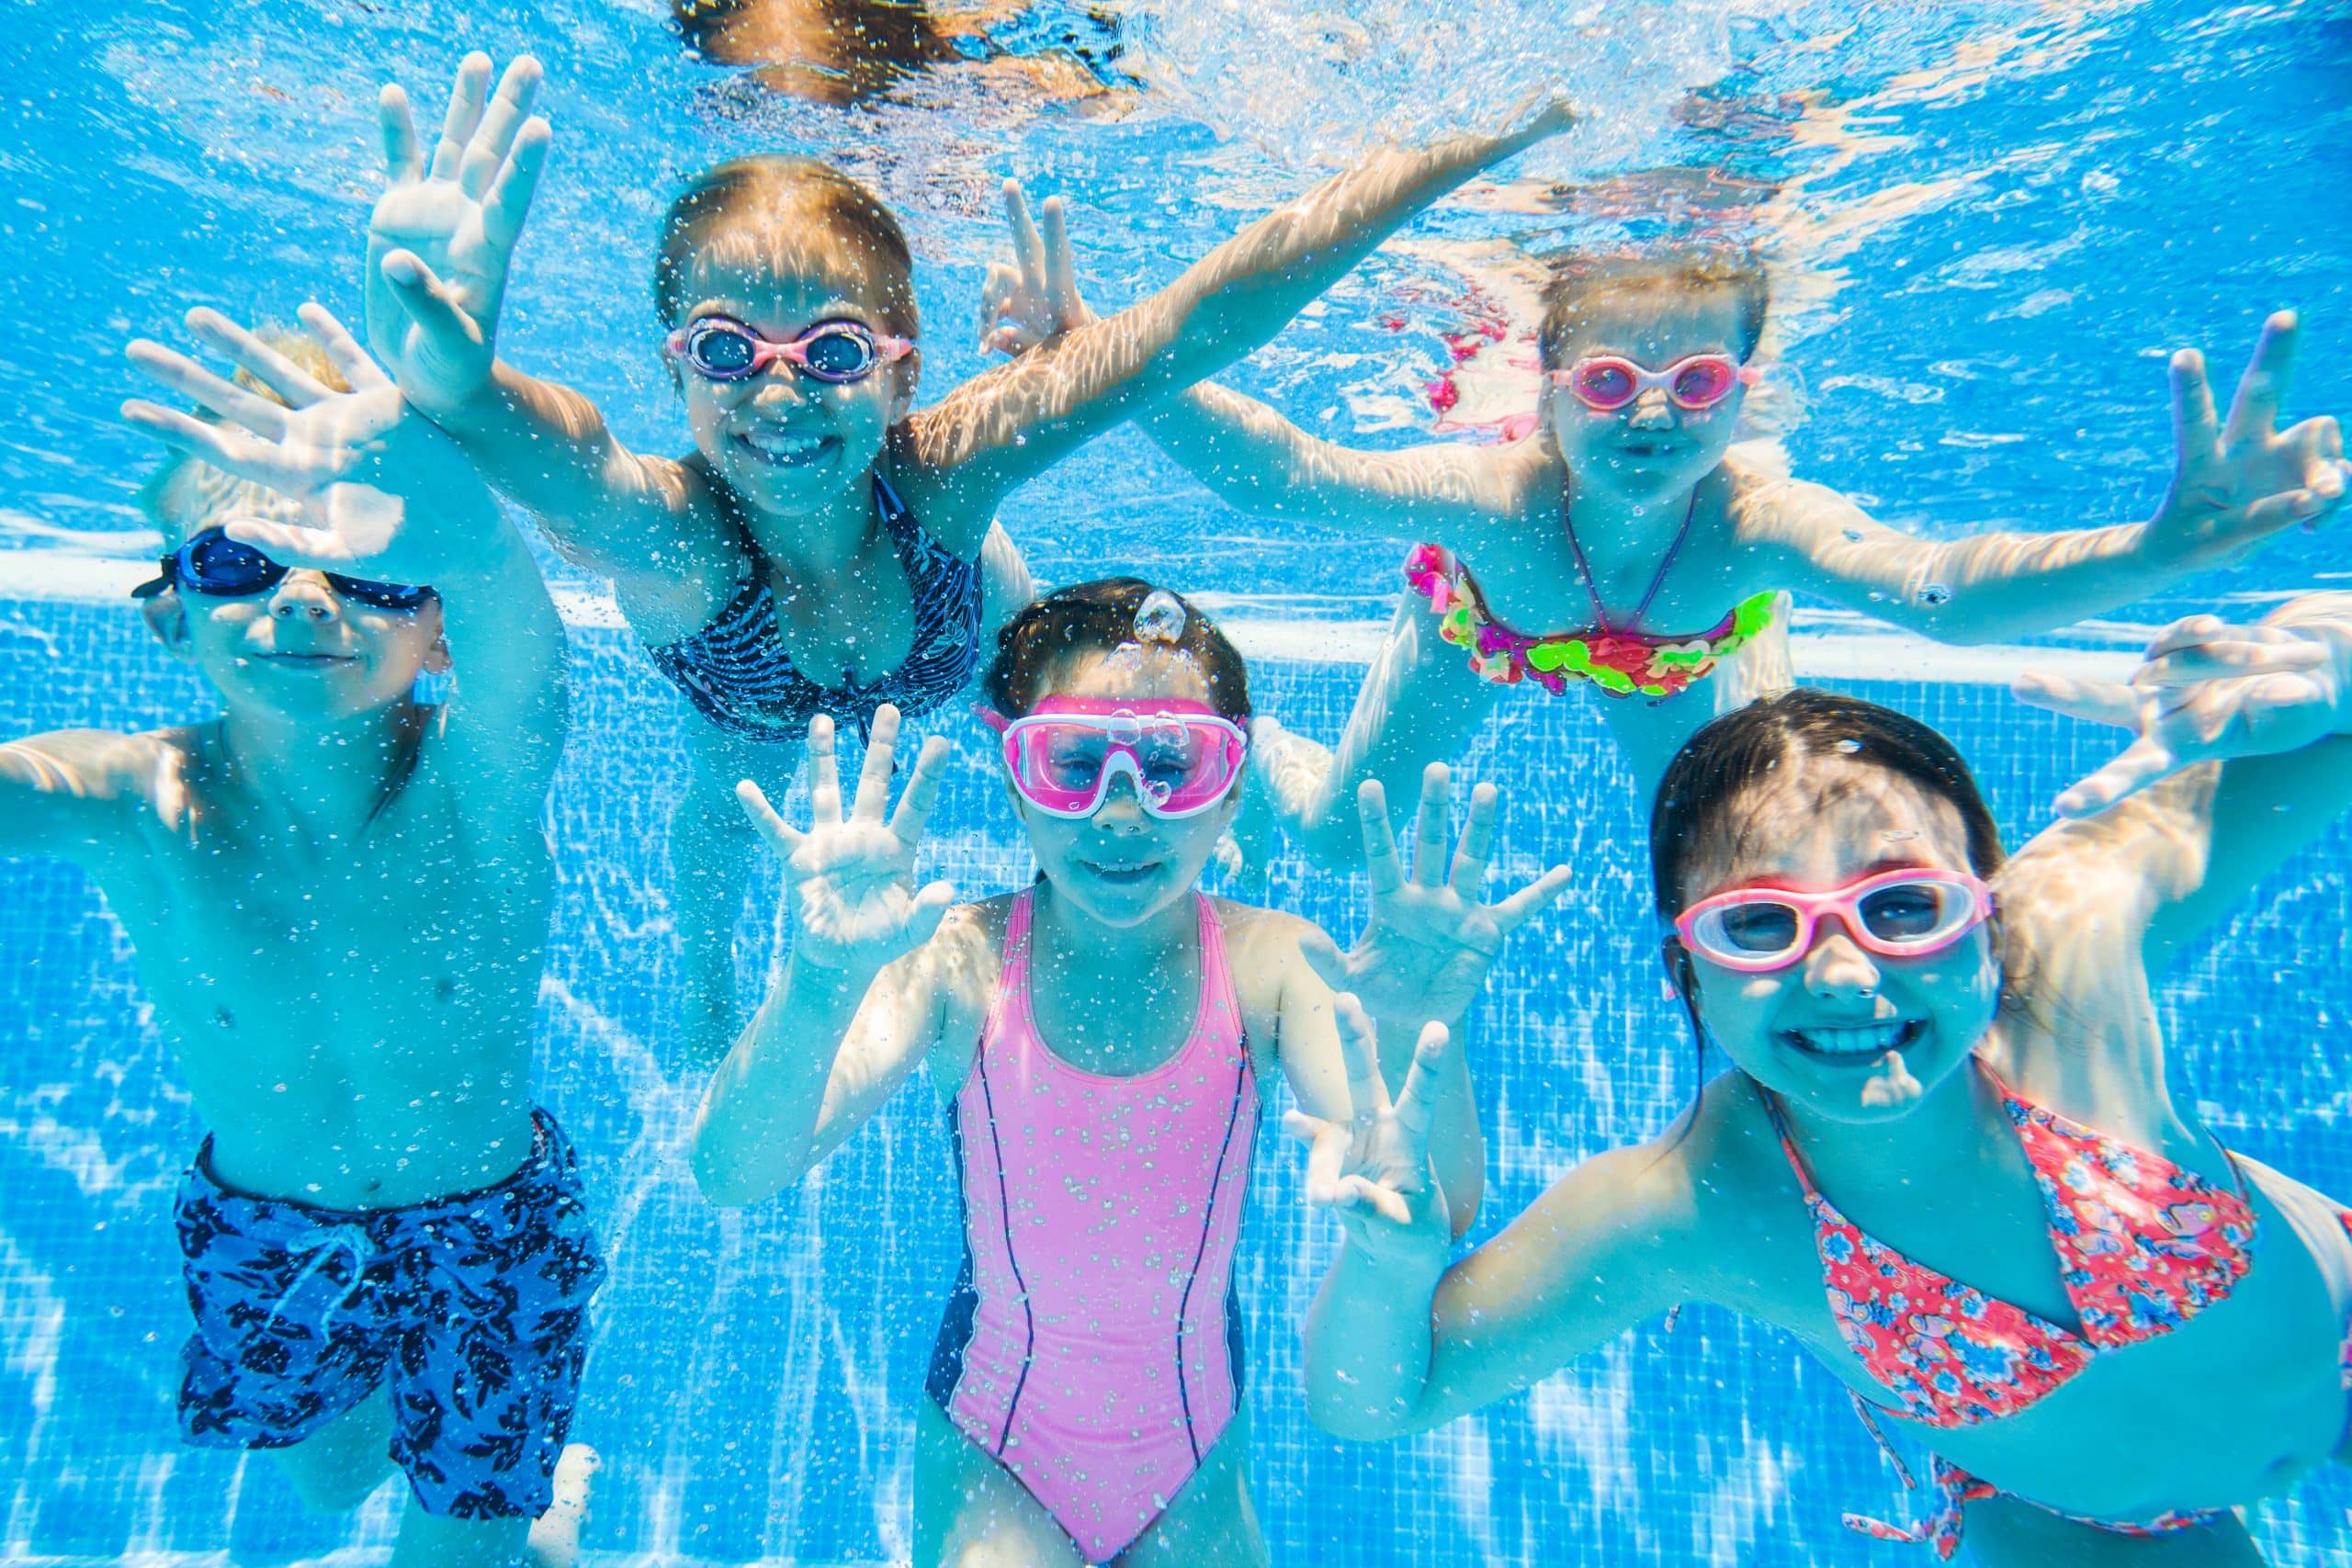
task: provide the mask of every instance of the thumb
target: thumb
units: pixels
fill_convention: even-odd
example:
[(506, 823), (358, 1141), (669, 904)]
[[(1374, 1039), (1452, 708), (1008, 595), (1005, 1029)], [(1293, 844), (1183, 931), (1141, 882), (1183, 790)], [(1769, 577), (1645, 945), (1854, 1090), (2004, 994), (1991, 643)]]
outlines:
[(907, 928), (909, 935), (918, 946), (929, 942), (940, 927), (954, 900), (953, 886), (943, 880), (929, 883), (914, 896), (912, 911)]
[(806, 836), (784, 821), (772, 807), (761, 787), (752, 780), (747, 778), (739, 782), (735, 791), (737, 798), (746, 816), (786, 862), (788, 874), (792, 856)]
[(2154, 784), (2187, 764), (2167, 743), (2153, 735), (2142, 737), (2115, 759), (2058, 796), (2054, 807), (2061, 816), (2077, 818), (2095, 815)]
[(404, 312), (424, 334), (437, 344), (453, 347), (478, 348), (482, 340), (477, 322), (457, 301), (452, 292), (422, 258), (401, 248), (389, 253), (379, 262), (381, 275)]

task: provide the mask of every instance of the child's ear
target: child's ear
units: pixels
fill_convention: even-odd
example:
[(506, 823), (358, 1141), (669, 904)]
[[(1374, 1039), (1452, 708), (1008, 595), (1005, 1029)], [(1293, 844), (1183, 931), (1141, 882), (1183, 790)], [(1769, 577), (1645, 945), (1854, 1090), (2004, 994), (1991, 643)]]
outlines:
[(436, 637), (423, 660), (421, 669), (425, 673), (435, 675), (447, 674), (453, 668), (453, 661), (445, 635)]
[(186, 661), (192, 660), (187, 613), (175, 589), (169, 589), (141, 601), (141, 616), (151, 632), (174, 658)]

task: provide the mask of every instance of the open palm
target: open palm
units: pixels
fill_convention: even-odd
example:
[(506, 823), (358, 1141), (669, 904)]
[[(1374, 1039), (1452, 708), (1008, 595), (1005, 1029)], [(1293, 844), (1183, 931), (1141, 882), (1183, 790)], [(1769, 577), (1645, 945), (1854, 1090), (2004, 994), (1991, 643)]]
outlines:
[(210, 465), (283, 495), (300, 520), (257, 515), (231, 519), (225, 531), (283, 564), (423, 584), (450, 573), (453, 553), (481, 544), (498, 526), (492, 502), (453, 442), (408, 407), (389, 376), (331, 313), (311, 303), (300, 315), (349, 389), (332, 388), (220, 313), (201, 308), (187, 313), (191, 332), (283, 401), (274, 401), (213, 372), (175, 350), (141, 339), (130, 345), (130, 358), (156, 380), (220, 416), (218, 423), (135, 399), (122, 410), (129, 422)]
[(547, 122), (529, 113), (542, 73), (528, 55), (511, 62), (493, 96), (488, 96), (491, 60), (477, 52), (461, 62), (438, 141), (426, 163), (402, 89), (388, 85), (379, 102), (389, 184), (370, 214), (365, 294), (368, 339), (409, 397), (430, 416), (443, 417), (487, 387), (494, 357), (495, 333), (511, 260), (546, 158), (549, 135)]
[(1372, 1015), (1394, 1022), (1457, 1019), (1476, 996), (1507, 936), (1560, 896), (1570, 875), (1566, 867), (1554, 867), (1533, 883), (1491, 906), (1478, 902), (1491, 852), (1499, 794), (1485, 783), (1473, 791), (1470, 813), (1450, 866), (1446, 855), (1451, 773), (1440, 762), (1424, 771), (1411, 874), (1405, 872), (1380, 783), (1367, 780), (1358, 792), (1358, 804), (1373, 900), (1372, 918), (1355, 947), (1343, 954), (1321, 931), (1310, 933), (1301, 946), (1310, 964), (1333, 989), (1354, 994)]
[(785, 823), (752, 781), (740, 783), (737, 793), (748, 816), (782, 857), (787, 894), (797, 919), (793, 962), (868, 976), (923, 944), (935, 932), (953, 897), (947, 883), (935, 881), (916, 891), (912, 868), (949, 753), (946, 742), (935, 735), (924, 743), (895, 813), (885, 818), (900, 715), (887, 703), (876, 710), (854, 802), (848, 816), (842, 816), (832, 720), (821, 714), (810, 721), (808, 744), (811, 825), (804, 831)]

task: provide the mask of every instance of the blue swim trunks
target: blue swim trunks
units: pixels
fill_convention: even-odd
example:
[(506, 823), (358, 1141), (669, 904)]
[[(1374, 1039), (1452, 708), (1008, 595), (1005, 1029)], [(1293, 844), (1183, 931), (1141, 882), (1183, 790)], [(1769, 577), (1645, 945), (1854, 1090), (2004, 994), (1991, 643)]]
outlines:
[(389, 1450), (427, 1513), (456, 1518), (535, 1517), (551, 1504), (553, 1470), (569, 1431), (587, 1347), (587, 1304), (605, 1274), (582, 1198), (572, 1149), (551, 1116), (536, 1111), (534, 1154), (514, 1176), (480, 1191), (382, 1211), (337, 1211), (231, 1191), (211, 1175), (209, 1139), (181, 1180), (175, 1215), (196, 1330), (183, 1349), (182, 1437), (197, 1447), (288, 1448), (389, 1383), (394, 1428)]

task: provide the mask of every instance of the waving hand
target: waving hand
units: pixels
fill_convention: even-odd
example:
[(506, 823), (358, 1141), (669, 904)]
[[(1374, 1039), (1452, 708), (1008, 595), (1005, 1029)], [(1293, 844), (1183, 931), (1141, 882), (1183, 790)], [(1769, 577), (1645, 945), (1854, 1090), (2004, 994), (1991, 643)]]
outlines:
[(491, 60), (479, 52), (468, 55), (459, 67), (439, 138), (427, 160), (401, 88), (387, 85), (379, 103), (389, 184), (370, 214), (365, 315), (370, 342), (409, 397), (435, 420), (445, 421), (490, 386), (497, 321), (512, 257), (548, 152), (549, 126), (529, 112), (541, 78), (540, 65), (529, 56), (517, 56), (490, 96)]
[(1302, 953), (1332, 989), (1354, 994), (1373, 1016), (1395, 1022), (1456, 1019), (1469, 1007), (1508, 935), (1557, 898), (1570, 877), (1566, 867), (1554, 867), (1534, 882), (1491, 906), (1478, 902), (1491, 851), (1499, 793), (1488, 783), (1473, 791), (1470, 812), (1449, 870), (1446, 854), (1451, 773), (1440, 762), (1424, 771), (1411, 874), (1405, 872), (1380, 783), (1367, 780), (1358, 792), (1358, 802), (1373, 898), (1372, 919), (1354, 949), (1343, 954), (1320, 931), (1303, 938)]
[(953, 898), (949, 884), (937, 880), (915, 891), (912, 875), (915, 858), (949, 756), (948, 744), (936, 735), (925, 741), (895, 812), (884, 819), (900, 716), (898, 708), (886, 704), (876, 710), (854, 805), (847, 818), (842, 817), (832, 720), (820, 714), (810, 722), (808, 745), (811, 825), (804, 831), (786, 823), (752, 780), (739, 783), (737, 793), (745, 812), (783, 858), (786, 886), (797, 918), (793, 962), (868, 976), (925, 943), (936, 931)]
[(1451, 1043), (1447, 1028), (1433, 1021), (1423, 1028), (1402, 1092), (1392, 1102), (1380, 1072), (1373, 1024), (1354, 998), (1343, 994), (1337, 998), (1336, 1013), (1342, 1055), (1348, 1074), (1352, 1113), (1346, 1126), (1293, 1110), (1284, 1116), (1284, 1130), (1309, 1148), (1306, 1192), (1309, 1203), (1331, 1209), (1341, 1219), (1351, 1245), (1373, 1255), (1433, 1253), (1442, 1259), (1453, 1237), (1447, 1204), (1431, 1170), (1429, 1150), (1442, 1075)]

